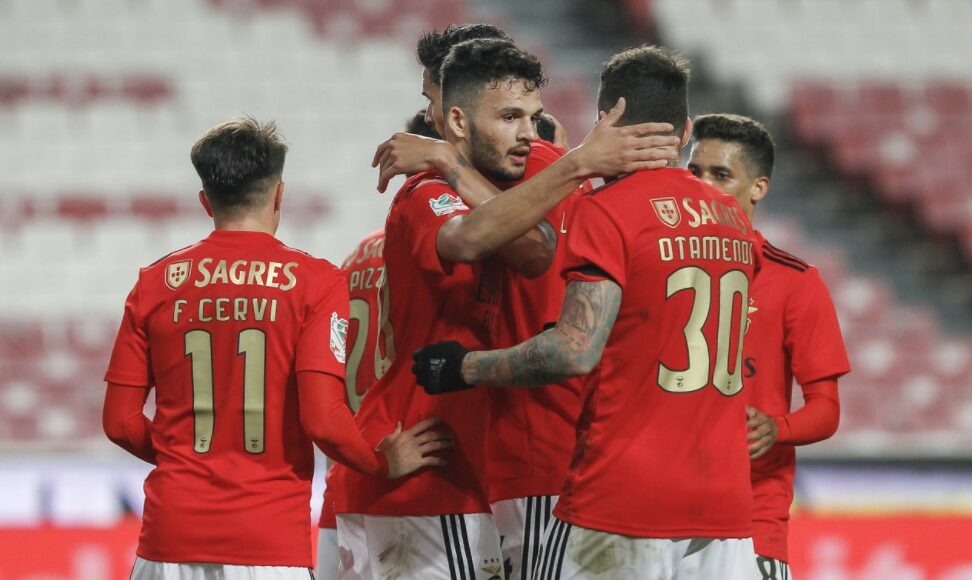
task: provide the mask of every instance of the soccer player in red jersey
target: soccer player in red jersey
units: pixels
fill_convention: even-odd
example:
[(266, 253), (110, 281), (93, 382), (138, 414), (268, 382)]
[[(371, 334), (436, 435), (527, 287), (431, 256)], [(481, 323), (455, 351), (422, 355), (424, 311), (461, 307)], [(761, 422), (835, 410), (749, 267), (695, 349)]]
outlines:
[[(374, 232), (362, 240), (342, 265), (342, 269), (349, 278), (351, 303), (348, 341), (352, 346), (347, 368), (348, 401), (352, 411), (356, 412), (360, 404), (360, 399), (377, 378), (378, 367), (375, 363), (375, 356), (380, 361), (383, 355), (376, 352), (379, 314), (378, 297), (378, 288), (384, 277), (384, 261), (383, 257), (384, 229)], [(328, 471), (318, 539), (317, 580), (337, 580), (340, 568), (339, 545), (336, 529), (335, 494), (340, 492), (337, 483), (343, 476), (333, 473), (347, 468), (340, 464), (333, 464)], [(427, 121), (427, 111), (423, 108), (406, 121), (405, 129), (408, 133), (436, 139), (441, 137)]]
[[(575, 453), (534, 578), (675, 578), (682, 558), (699, 552), (701, 577), (720, 580), (750, 578), (755, 571), (751, 532), (752, 527), (742, 354), (750, 282), (756, 267), (754, 231), (738, 203), (732, 198), (675, 167), (653, 171), (640, 171), (615, 180), (575, 203), (563, 273), (569, 282), (557, 326), (514, 348), (472, 353), (455, 340), (428, 346), (413, 354), (415, 375), (429, 393), (464, 392), (472, 385), (542, 385), (586, 374), (584, 400)], [(688, 64), (678, 55), (664, 48), (638, 47), (613, 56), (602, 71), (598, 105), (602, 111), (621, 96), (628, 106), (621, 122), (665, 121), (672, 124), (684, 145), (692, 128), (687, 116)]]
[[(489, 390), (491, 411), (486, 446), (488, 487), (492, 513), (500, 536), (504, 562), (510, 580), (526, 577), (533, 564), (558, 491), (565, 478), (573, 447), (576, 423), (580, 409), (578, 380), (529, 391)], [(563, 255), (567, 216), (576, 194), (566, 198), (548, 214), (541, 226), (556, 243), (553, 265), (543, 271), (533, 270), (528, 277), (515, 267), (502, 268), (502, 297), (495, 346), (511, 346), (531, 337), (556, 320), (565, 287), (558, 268)], [(473, 37), (507, 38), (500, 30), (488, 25), (473, 24), (452, 26), (425, 34), (418, 44), (417, 55), (425, 70), (423, 77), (423, 94), (429, 98), (431, 108), (441, 104), (441, 66), (448, 50), (460, 40)], [(497, 188), (505, 190), (537, 174), (564, 154), (564, 150), (550, 140), (567, 145), (564, 129), (553, 117), (545, 113), (537, 117), (537, 134), (547, 136), (531, 143), (524, 173), (518, 181), (510, 181), (494, 172), (490, 178)], [(383, 169), (402, 163), (400, 149), (408, 148), (411, 158), (421, 158), (420, 151), (435, 157), (433, 142), (399, 134), (390, 140), (389, 153), (383, 160)], [(455, 190), (468, 206), (474, 207), (494, 196), (493, 190), (473, 190), (476, 184), (457, 179)], [(407, 172), (428, 168), (421, 165), (409, 168), (399, 165), (398, 169)], [(677, 153), (672, 142), (670, 151), (674, 157)], [(427, 113), (427, 119), (442, 119)], [(438, 146), (450, 148), (448, 144), (439, 142)]]
[[(500, 578), (503, 572), (498, 537), (490, 516), (484, 469), (484, 442), (489, 410), (485, 391), (471, 391), (433, 398), (416, 388), (407, 354), (440, 336), (459, 336), (471, 344), (487, 345), (493, 342), (500, 296), (497, 276), (501, 263), (486, 259), (495, 254), (505, 259), (511, 247), (518, 250), (510, 259), (522, 268), (536, 267), (538, 261), (526, 252), (545, 242), (536, 240), (536, 227), (556, 205), (592, 175), (618, 173), (665, 164), (651, 148), (668, 140), (648, 134), (659, 130), (658, 124), (616, 128), (613, 123), (623, 111), (623, 100), (584, 143), (529, 180), (502, 193), (483, 176), (510, 180), (522, 177), (541, 108), (538, 92), (544, 81), (537, 59), (500, 39), (478, 39), (455, 45), (442, 65), (441, 86), (446, 135), (453, 153), (430, 161), (436, 173), (426, 172), (410, 177), (395, 197), (386, 224), (386, 279), (382, 289), (382, 321), (379, 345), (394, 355), (387, 370), (364, 399), (356, 418), (365, 432), (379, 433), (391, 418), (441, 417), (455, 434), (457, 444), (444, 469), (423, 471), (394, 484), (349, 472), (343, 483), (348, 504), (337, 508), (344, 577), (384, 577), (393, 572), (402, 578), (454, 577)], [(457, 183), (480, 180), (479, 188), (492, 188), (492, 198), (471, 210), (456, 193)], [(398, 170), (395, 163), (385, 166), (386, 153), (394, 155), (391, 139), (380, 146), (375, 161), (383, 166), (381, 186)], [(345, 546), (345, 539), (365, 541)], [(360, 533), (345, 534), (348, 525)]]
[[(441, 435), (427, 430), (428, 421), (385, 438), (377, 449), (362, 438), (344, 402), (344, 367), (348, 301), (347, 279), (332, 264), (285, 246), (273, 237), (279, 221), (284, 188), (281, 178), (287, 148), (274, 126), (245, 118), (217, 125), (196, 142), (190, 156), (204, 186), (198, 197), (216, 226), (209, 237), (143, 268), (127, 302), (105, 379), (108, 383), (104, 411), (104, 430), (111, 440), (154, 466), (145, 483), (144, 519), (132, 578), (308, 578), (312, 557), (309, 506), (314, 442), (330, 456), (377, 477), (396, 477), (442, 461), (427, 454), (449, 446)], [(156, 388), (156, 415), (151, 420), (142, 413), (150, 388)]]
[[(378, 230), (365, 237), (345, 260), (341, 268), (349, 282), (350, 314), (347, 341), (351, 345), (346, 364), (346, 383), (348, 405), (352, 412), (356, 412), (365, 393), (376, 380), (382, 353), (376, 353), (379, 314), (378, 289), (384, 277), (384, 230)], [(345, 467), (340, 464), (334, 464), (329, 468), (319, 524), (317, 568), (317, 580), (337, 580), (340, 561), (334, 507), (336, 503), (335, 494), (340, 493), (337, 483), (342, 476), (334, 473)]]
[[(757, 231), (757, 249), (763, 259), (761, 271), (750, 289), (749, 324), (744, 347), (744, 376), (751, 406), (748, 411), (754, 517), (754, 541), (760, 575), (754, 580), (782, 580), (790, 577), (787, 554), (788, 518), (793, 496), (796, 445), (805, 445), (826, 439), (835, 434), (839, 421), (838, 379), (851, 370), (830, 293), (816, 268), (771, 244)], [(735, 197), (751, 220), (757, 204), (768, 194), (774, 159), (774, 144), (768, 131), (755, 120), (736, 115), (720, 114), (696, 117), (689, 170), (700, 179)], [(792, 389), (794, 377), (803, 391), (804, 407), (791, 412)]]

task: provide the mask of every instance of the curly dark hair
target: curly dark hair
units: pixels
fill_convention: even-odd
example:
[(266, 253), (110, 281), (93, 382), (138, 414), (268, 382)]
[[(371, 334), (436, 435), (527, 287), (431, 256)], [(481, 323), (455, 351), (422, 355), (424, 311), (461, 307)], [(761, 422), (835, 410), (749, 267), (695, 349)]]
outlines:
[(461, 42), (474, 39), (487, 38), (511, 39), (502, 29), (492, 25), (478, 23), (480, 24), (469, 24), (451, 25), (441, 30), (434, 30), (424, 33), (417, 43), (416, 52), (419, 63), (429, 71), (431, 82), (438, 85), (440, 81), (442, 63), (452, 47)]
[(469, 107), (484, 87), (494, 88), (504, 81), (522, 80), (528, 91), (538, 90), (545, 86), (549, 80), (544, 76), (540, 61), (536, 56), (519, 48), (509, 40), (497, 39), (475, 39), (460, 43), (453, 47), (443, 62), (441, 72), (442, 102), (444, 110), (453, 105)]
[(622, 96), (626, 101), (626, 109), (621, 119), (620, 124), (634, 124), (646, 122), (666, 122), (675, 126), (675, 134), (679, 135), (683, 132), (688, 114), (688, 86), (690, 72), (688, 60), (677, 52), (664, 47), (643, 45), (623, 51), (613, 56), (603, 67), (598, 98), (598, 108), (602, 111), (609, 111)]
[(707, 114), (694, 118), (692, 136), (695, 141), (711, 139), (740, 144), (743, 154), (743, 160), (753, 177), (771, 177), (774, 165), (775, 147), (772, 137), (762, 124), (752, 118), (733, 114)]
[(232, 210), (249, 208), (263, 201), (263, 195), (274, 181), (281, 177), (288, 148), (273, 121), (262, 124), (251, 117), (247, 116), (222, 123), (210, 129), (193, 145), (190, 156), (207, 197), (215, 210)]

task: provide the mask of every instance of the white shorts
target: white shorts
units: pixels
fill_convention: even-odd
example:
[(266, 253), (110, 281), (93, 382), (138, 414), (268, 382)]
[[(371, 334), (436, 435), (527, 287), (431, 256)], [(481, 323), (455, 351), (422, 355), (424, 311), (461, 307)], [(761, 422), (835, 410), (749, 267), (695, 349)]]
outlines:
[(337, 580), (340, 561), (339, 557), (338, 538), (336, 529), (324, 528), (320, 528), (318, 534), (317, 545), (316, 580)]
[(193, 563), (175, 563), (150, 561), (137, 556), (129, 580), (313, 580), (314, 576), (309, 568), (280, 566), (257, 566)]
[(490, 514), (469, 514), (415, 517), (369, 516), (346, 514), (337, 517), (341, 565), (339, 579), (344, 580), (375, 580), (389, 578), (400, 580), (503, 580), (504, 574), (498, 534)]
[[(756, 555), (756, 575), (752, 576), (752, 580), (792, 580), (790, 569), (787, 563), (779, 560), (762, 556)], [(698, 554), (693, 554), (684, 558), (679, 568), (679, 580), (697, 580), (699, 576), (700, 559)]]
[(637, 538), (597, 531), (571, 525), (554, 517), (548, 531), (540, 563), (532, 580), (578, 580), (610, 578), (614, 580), (638, 580), (647, 578), (663, 580), (683, 580), (679, 566), (685, 557), (698, 554), (698, 570), (694, 580), (752, 580), (757, 573), (752, 538), (736, 539), (689, 538), (683, 539), (665, 539)]
[(543, 539), (554, 508), (560, 496), (530, 496), (499, 501), (491, 504), (494, 520), (500, 536), (505, 569), (508, 571), (507, 580), (529, 580), (541, 553)]

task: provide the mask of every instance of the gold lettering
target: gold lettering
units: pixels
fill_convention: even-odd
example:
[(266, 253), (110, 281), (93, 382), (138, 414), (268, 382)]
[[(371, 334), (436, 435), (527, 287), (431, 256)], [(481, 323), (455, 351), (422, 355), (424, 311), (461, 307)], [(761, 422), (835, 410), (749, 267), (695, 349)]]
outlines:
[(689, 198), (685, 198), (682, 200), (682, 204), (687, 213), (688, 213), (693, 217), (688, 221), (688, 225), (693, 228), (698, 226), (700, 223), (700, 217), (698, 213), (691, 207), (691, 201)]
[(236, 260), (231, 266), (229, 272), (229, 280), (235, 285), (241, 285), (245, 283), (246, 279), (246, 274), (244, 269), (247, 264), (246, 260)]
[(688, 239), (689, 243), (689, 251), (690, 259), (696, 260), (701, 259), (701, 249), (700, 238), (693, 236)]
[(188, 300), (182, 299), (178, 299), (174, 301), (173, 318), (173, 323), (179, 323), (179, 318), (182, 313), (184, 306), (188, 304)]
[(721, 259), (724, 261), (731, 261), (730, 246), (730, 240), (727, 238), (722, 238), (721, 243), (722, 241), (722, 252)]
[(297, 283), (297, 278), (293, 271), (299, 265), (295, 262), (289, 262), (284, 266), (283, 271), (284, 276), (286, 277), (288, 281), (285, 285), (280, 286), (280, 290), (287, 291), (295, 287)]
[(214, 270), (212, 277), (211, 283), (214, 284), (218, 282), (228, 283), (228, 277), (226, 261), (221, 259), (217, 264)]
[(213, 303), (212, 299), (208, 298), (204, 298), (200, 300), (198, 308), (198, 318), (200, 322), (211, 322), (212, 320), (211, 315), (207, 315), (205, 311), (205, 306)]
[(279, 286), (276, 280), (279, 273), (278, 270), (282, 265), (278, 262), (270, 262), (265, 285), (269, 287), (277, 287)]
[(245, 298), (239, 297), (234, 299), (234, 321), (245, 321), (247, 318), (248, 304), (248, 300)]
[(270, 322), (276, 322), (277, 303), (277, 299), (271, 299), (270, 304)]
[(222, 322), (230, 320), (230, 317), (224, 312), (228, 306), (229, 302), (229, 298), (217, 298), (215, 302), (216, 308), (216, 320)]
[(213, 258), (204, 258), (199, 261), (198, 270), (202, 275), (202, 279), (195, 281), (195, 287), (203, 287), (209, 284), (211, 279), (211, 273), (207, 270), (207, 266), (213, 262)]
[(266, 313), (267, 305), (267, 299), (265, 298), (260, 299), (254, 298), (253, 301), (253, 313), (255, 321), (263, 321), (264, 317)]
[(352, 270), (350, 278), (350, 290), (353, 291), (360, 288), (361, 280), (361, 270)]
[(706, 225), (710, 223), (717, 223), (713, 215), (708, 206), (704, 200), (699, 200), (700, 211), (701, 217), (701, 225)]
[(252, 284), (264, 285), (263, 278), (267, 268), (265, 263), (260, 261), (252, 261), (250, 264), (247, 280), (247, 284), (254, 285)]
[(672, 261), (674, 257), (673, 254), (672, 242), (670, 238), (659, 238), (659, 248), (660, 256), (662, 261)]

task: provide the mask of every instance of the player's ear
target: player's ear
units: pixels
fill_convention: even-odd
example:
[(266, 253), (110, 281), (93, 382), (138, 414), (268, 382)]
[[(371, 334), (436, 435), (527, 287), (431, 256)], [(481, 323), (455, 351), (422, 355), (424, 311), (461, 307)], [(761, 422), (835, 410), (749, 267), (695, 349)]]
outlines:
[(447, 112), (445, 122), (448, 130), (454, 134), (458, 139), (463, 139), (468, 135), (470, 119), (460, 107), (456, 106), (451, 106)]
[(685, 125), (681, 139), (680, 147), (684, 147), (688, 143), (692, 135), (693, 123), (690, 117), (686, 117)]
[(274, 194), (274, 204), (273, 208), (275, 212), (279, 212), (281, 210), (283, 197), (285, 186), (284, 181), (279, 181), (276, 186)]
[(770, 179), (764, 176), (757, 178), (753, 185), (750, 194), (751, 200), (754, 204), (762, 200), (768, 193), (770, 185)]
[(213, 210), (211, 205), (206, 195), (204, 190), (199, 190), (199, 200), (206, 212), (209, 217), (213, 218)]

